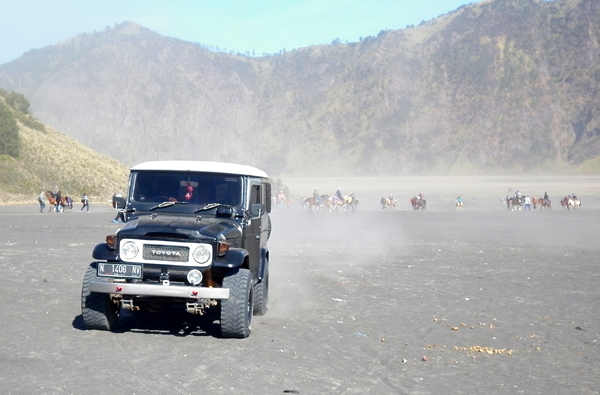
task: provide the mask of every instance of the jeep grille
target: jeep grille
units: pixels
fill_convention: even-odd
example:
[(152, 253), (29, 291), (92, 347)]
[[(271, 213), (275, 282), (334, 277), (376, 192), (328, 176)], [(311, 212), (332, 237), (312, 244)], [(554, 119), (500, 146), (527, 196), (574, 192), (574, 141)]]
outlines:
[(158, 261), (171, 262), (187, 262), (189, 258), (189, 248), (180, 246), (154, 245), (147, 244), (143, 246), (143, 258), (146, 260)]

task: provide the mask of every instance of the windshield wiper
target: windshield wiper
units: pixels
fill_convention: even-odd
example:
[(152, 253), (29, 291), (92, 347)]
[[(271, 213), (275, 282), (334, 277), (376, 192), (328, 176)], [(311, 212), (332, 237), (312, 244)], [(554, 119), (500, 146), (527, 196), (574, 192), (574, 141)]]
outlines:
[(163, 208), (172, 206), (176, 204), (188, 204), (188, 202), (180, 202), (167, 201), (160, 203), (160, 204), (149, 209), (149, 211), (154, 211), (152, 210)]
[(194, 211), (194, 213), (196, 213), (209, 210), (215, 208), (223, 206), (227, 206), (220, 203), (209, 203), (203, 207)]

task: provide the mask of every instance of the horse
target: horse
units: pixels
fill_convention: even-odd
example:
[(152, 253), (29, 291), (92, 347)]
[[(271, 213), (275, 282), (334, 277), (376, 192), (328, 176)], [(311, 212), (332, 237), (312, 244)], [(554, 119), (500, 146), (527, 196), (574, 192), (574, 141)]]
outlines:
[(508, 197), (506, 200), (507, 204), (507, 208), (512, 211), (522, 211), (523, 209), (523, 200), (513, 196), (514, 197)]
[(551, 206), (551, 202), (550, 199), (545, 199), (541, 198), (543, 199), (539, 199), (540, 207), (540, 211), (543, 207), (544, 208), (547, 210), (552, 210)]
[(569, 209), (568, 204), (568, 200), (569, 200), (568, 196), (566, 196), (562, 198), (560, 202), (561, 202), (561, 206), (562, 208), (566, 208)]
[(581, 205), (581, 202), (576, 198), (569, 196), (565, 196), (561, 201), (561, 205), (562, 207), (568, 209), (566, 210), (575, 209), (580, 209)]
[(410, 199), (410, 202), (414, 210), (426, 210), (426, 200), (421, 198), (416, 197), (412, 197), (414, 198)]
[(382, 205), (382, 209), (391, 208), (389, 209), (395, 210), (396, 208), (397, 200), (388, 198), (382, 197), (380, 201), (381, 205)]
[(346, 204), (344, 200), (336, 196), (334, 196), (327, 199), (327, 203), (326, 204), (329, 208), (330, 212), (337, 211), (341, 212), (345, 212), (346, 210)]
[(533, 196), (532, 195), (531, 201), (533, 205), (534, 210), (538, 209), (537, 208), (537, 204), (541, 204), (542, 199), (538, 199), (537, 197)]
[(463, 201), (456, 200), (455, 206), (456, 210), (462, 210), (464, 209), (463, 205)]
[[(49, 204), (49, 211), (47, 212), (58, 212), (60, 209), (58, 207), (60, 203), (56, 199), (55, 194), (50, 191), (46, 191), (45, 194)], [(61, 200), (62, 202), (62, 197)]]
[(67, 208), (70, 210), (72, 210), (73, 206), (73, 198), (69, 196), (63, 196), (61, 199), (61, 204), (63, 208)]
[(574, 209), (580, 209), (581, 205), (581, 203), (577, 198), (573, 197), (569, 197), (567, 205), (568, 210), (570, 208)]
[(304, 207), (308, 207), (309, 212), (312, 212), (314, 207), (318, 213), (320, 210), (325, 208), (324, 203), (326, 199), (323, 197), (327, 197), (327, 195), (324, 195), (319, 198), (313, 197), (302, 198), (301, 201), (301, 206)]

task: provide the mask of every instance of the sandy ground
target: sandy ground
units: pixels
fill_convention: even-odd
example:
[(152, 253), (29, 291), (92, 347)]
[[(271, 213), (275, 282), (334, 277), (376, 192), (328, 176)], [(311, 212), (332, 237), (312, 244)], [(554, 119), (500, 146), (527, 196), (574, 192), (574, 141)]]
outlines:
[[(195, 393), (250, 394), (424, 394), (459, 393), (594, 394), (600, 392), (599, 299), (600, 177), (562, 178), (409, 178), (390, 179), (283, 179), (296, 199), (317, 187), (324, 193), (333, 193), (339, 185), (344, 193), (354, 192), (361, 202), (356, 213), (307, 213), (297, 202), (272, 213), (270, 312), (255, 319), (252, 335), (246, 340), (220, 339), (215, 316), (196, 317), (174, 308), (157, 315), (124, 313), (118, 333), (85, 330), (82, 326), (80, 307), (81, 282), (94, 246), (119, 227), (109, 221), (115, 216), (106, 205), (93, 204), (91, 213), (38, 214), (35, 206), (0, 207), (0, 266), (5, 281), (0, 290), (0, 394), (58, 393), (187, 394)], [(517, 189), (526, 194), (551, 194), (553, 211), (509, 212), (499, 198)], [(576, 192), (583, 203), (580, 211), (561, 210), (557, 197)], [(428, 198), (428, 211), (411, 211), (407, 199), (421, 191)], [(392, 192), (400, 202), (396, 211), (382, 210), (378, 200)], [(453, 201), (459, 194), (466, 200), (464, 211), (455, 211)]]

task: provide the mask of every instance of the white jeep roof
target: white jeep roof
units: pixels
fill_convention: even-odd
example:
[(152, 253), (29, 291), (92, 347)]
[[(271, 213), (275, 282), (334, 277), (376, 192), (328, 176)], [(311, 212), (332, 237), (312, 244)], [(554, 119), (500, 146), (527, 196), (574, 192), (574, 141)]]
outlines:
[(150, 161), (137, 164), (130, 169), (133, 171), (141, 170), (170, 171), (182, 171), (205, 172), (230, 174), (256, 176), (257, 177), (268, 178), (267, 174), (263, 171), (257, 168), (250, 166), (231, 163), (206, 161), (166, 160), (168, 161)]

